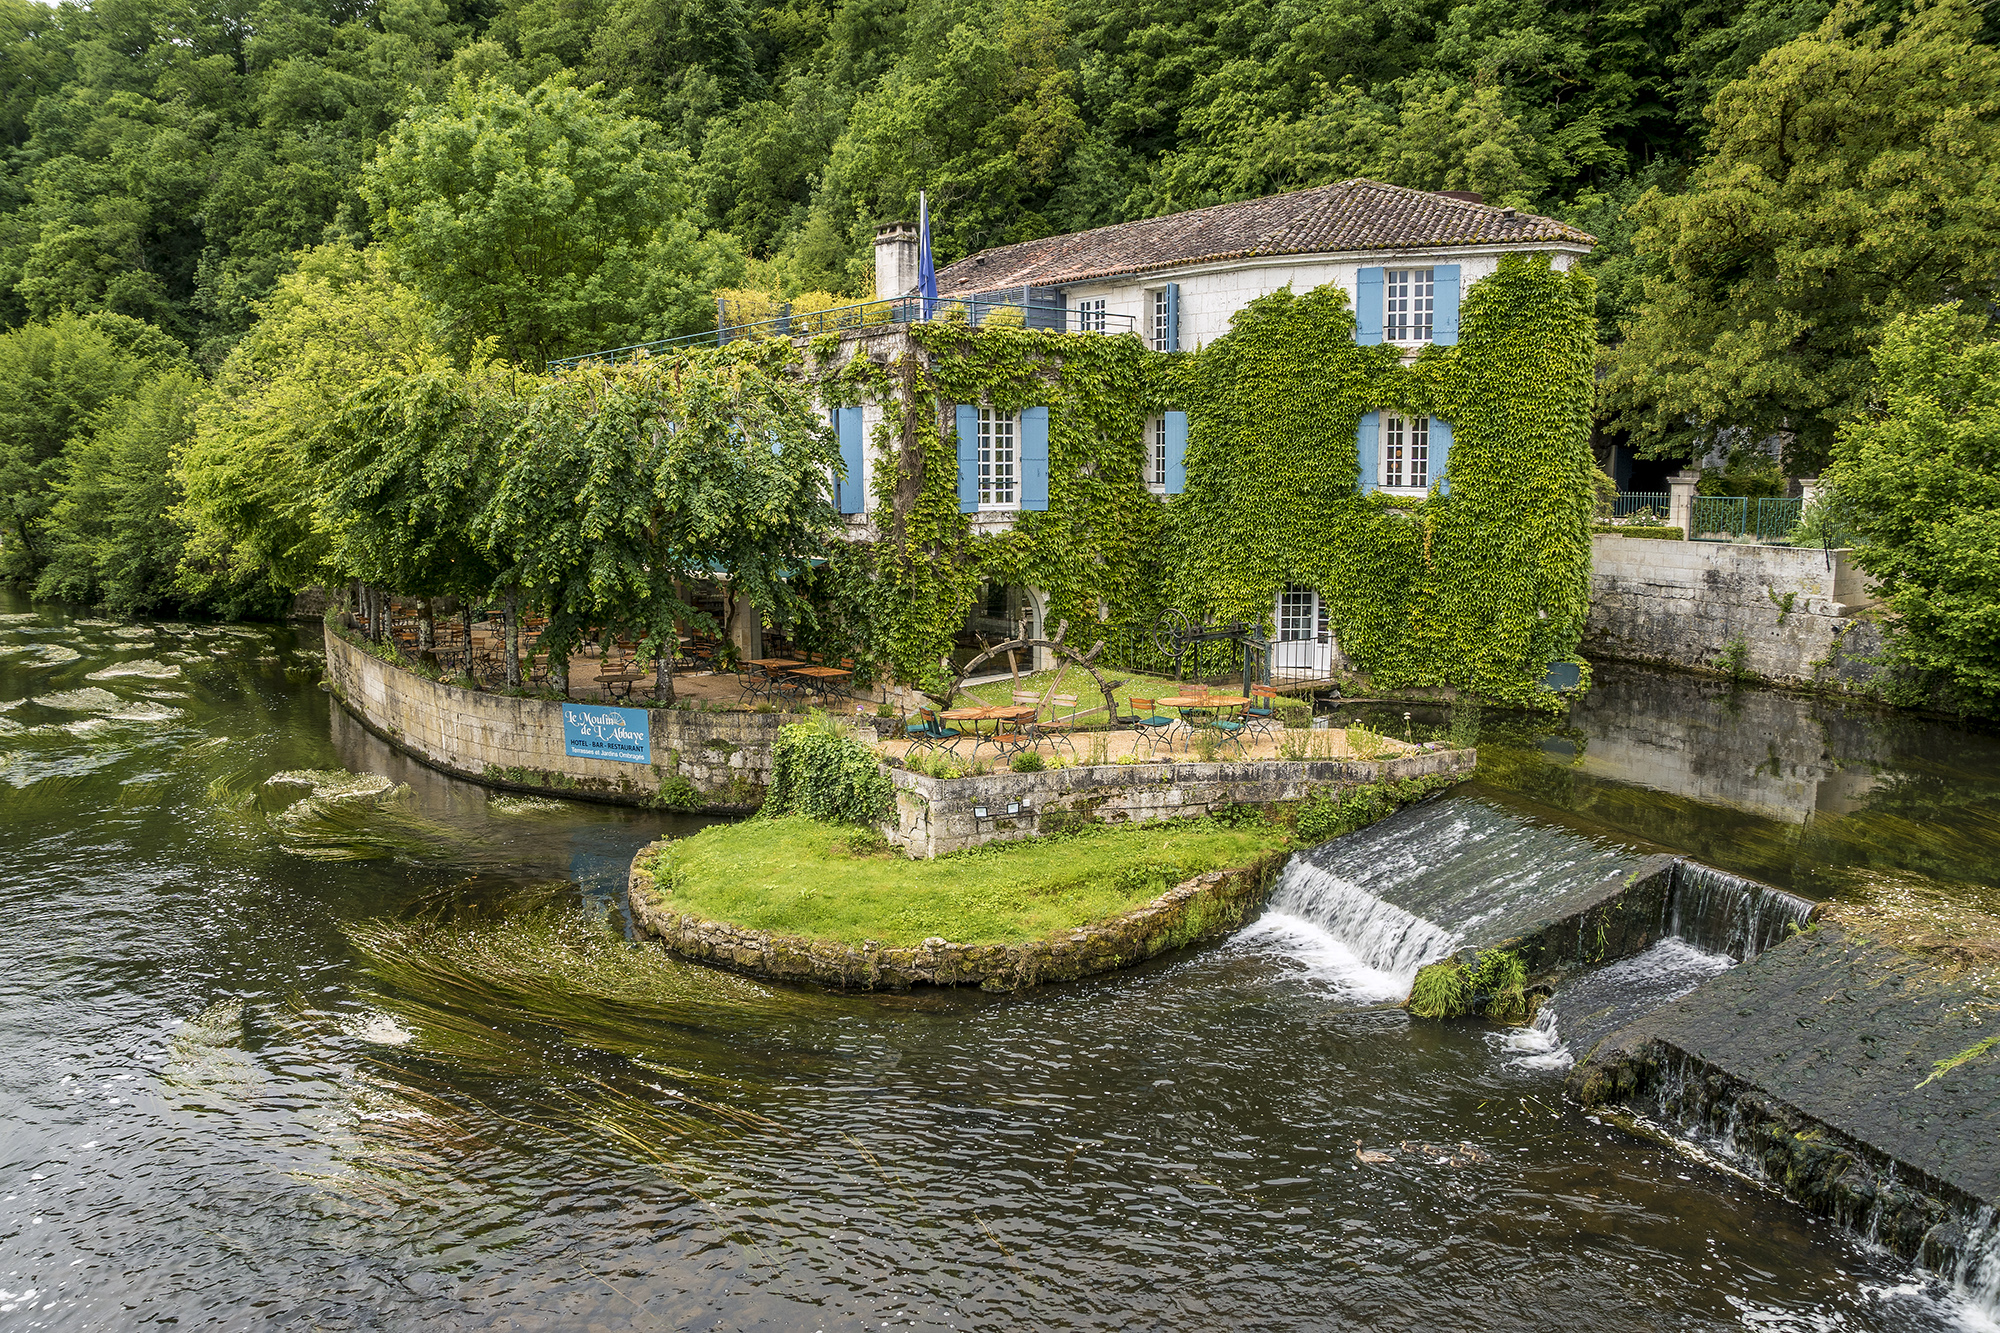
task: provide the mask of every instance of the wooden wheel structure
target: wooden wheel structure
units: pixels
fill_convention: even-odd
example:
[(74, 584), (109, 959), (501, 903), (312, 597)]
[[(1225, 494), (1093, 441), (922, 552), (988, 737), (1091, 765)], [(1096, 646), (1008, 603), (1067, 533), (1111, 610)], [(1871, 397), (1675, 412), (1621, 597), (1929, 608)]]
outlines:
[(1015, 654), (1036, 649), (1047, 649), (1058, 660), (1058, 668), (1048, 688), (1043, 694), (1039, 708), (1046, 710), (1069, 666), (1079, 667), (1092, 677), (1102, 692), (1106, 711), (1115, 717), (1114, 691), (1126, 680), (1106, 679), (1096, 663), (1107, 644), (1101, 637), (1088, 651), (1080, 651), (1064, 642), (1068, 626), (1067, 620), (1059, 623), (1053, 636), (1045, 638), (1022, 634), (1001, 643), (989, 644), (981, 638), (982, 650), (962, 668), (954, 670), (948, 658), (940, 659), (940, 666), (954, 674), (942, 694), (926, 693), (943, 711), (950, 708), (964, 681), (974, 675), (981, 665), (1004, 654), (1018, 677)]

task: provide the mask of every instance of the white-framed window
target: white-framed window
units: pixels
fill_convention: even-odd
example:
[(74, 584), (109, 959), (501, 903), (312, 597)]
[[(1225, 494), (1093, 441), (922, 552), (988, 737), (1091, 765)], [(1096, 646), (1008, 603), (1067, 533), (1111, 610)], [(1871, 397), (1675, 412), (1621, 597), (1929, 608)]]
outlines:
[(1278, 638), (1280, 642), (1295, 642), (1315, 638), (1325, 627), (1318, 596), (1312, 588), (1291, 584), (1280, 595), (1278, 610)]
[(1429, 417), (1385, 414), (1382, 420), (1381, 437), (1381, 485), (1388, 489), (1427, 489), (1430, 483), (1429, 454)]
[(1435, 300), (1434, 270), (1430, 268), (1416, 269), (1390, 269), (1385, 273), (1385, 337), (1388, 342), (1400, 344), (1427, 344), (1432, 341), (1433, 319)]
[(1019, 506), (1017, 453), (1018, 416), (1014, 413), (981, 406), (979, 413), (979, 508), (984, 509), (1015, 509)]
[(1171, 348), (1171, 309), (1169, 292), (1165, 288), (1151, 290), (1146, 293), (1146, 329), (1148, 346), (1154, 350), (1165, 351)]
[(1106, 322), (1107, 299), (1100, 297), (1078, 302), (1079, 331), (1098, 332), (1106, 332)]
[(1167, 427), (1165, 414), (1148, 417), (1145, 435), (1145, 453), (1142, 471), (1144, 483), (1151, 492), (1164, 494), (1166, 486), (1167, 458)]

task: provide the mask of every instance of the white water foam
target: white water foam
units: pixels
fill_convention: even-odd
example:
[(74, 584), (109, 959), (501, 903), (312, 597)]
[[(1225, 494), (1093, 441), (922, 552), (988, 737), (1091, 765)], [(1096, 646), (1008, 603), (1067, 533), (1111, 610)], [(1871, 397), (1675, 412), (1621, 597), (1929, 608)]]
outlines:
[(1236, 936), (1236, 945), (1280, 952), (1317, 980), (1328, 982), (1355, 998), (1375, 1002), (1399, 1001), (1407, 995), (1416, 972), (1423, 964), (1447, 956), (1458, 946), (1458, 935), (1387, 902), (1362, 887), (1301, 857), (1295, 857), (1285, 868), (1273, 890), (1270, 907), (1259, 920)]
[(1287, 912), (1267, 911), (1260, 919), (1236, 935), (1231, 942), (1233, 946), (1279, 953), (1296, 966), (1308, 979), (1329, 984), (1348, 998), (1367, 1003), (1399, 1002), (1408, 992), (1412, 976), (1368, 966), (1352, 948), (1323, 928)]
[(1563, 1012), (1579, 1017), (1593, 1015), (1598, 1036), (1685, 995), (1705, 981), (1728, 970), (1736, 960), (1725, 954), (1705, 952), (1680, 937), (1669, 936), (1645, 951), (1594, 970), (1568, 982), (1540, 1009), (1532, 1025), (1488, 1034), (1489, 1040), (1512, 1068), (1562, 1071), (1574, 1065), (1575, 1056), (1561, 1036), (1560, 1022)]

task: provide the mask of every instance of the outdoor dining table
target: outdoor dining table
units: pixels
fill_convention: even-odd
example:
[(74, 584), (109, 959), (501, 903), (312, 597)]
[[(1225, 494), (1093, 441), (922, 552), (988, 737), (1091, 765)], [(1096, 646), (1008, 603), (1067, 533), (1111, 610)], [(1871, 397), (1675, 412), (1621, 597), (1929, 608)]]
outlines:
[[(1015, 725), (1033, 718), (1037, 710), (1034, 705), (1008, 705), (953, 709), (939, 714), (941, 719), (948, 722), (971, 722), (975, 724), (973, 730), (974, 754), (981, 743), (990, 743), (1004, 752), (1010, 747), (1010, 741), (1003, 729), (1006, 725)], [(977, 724), (986, 720), (997, 723), (992, 733), (978, 731)], [(1012, 744), (1021, 744), (1018, 731), (1012, 734)]]
[(774, 699), (781, 676), (792, 668), (807, 665), (799, 658), (766, 658), (762, 659), (745, 659), (743, 665), (757, 669), (763, 678), (757, 692), (769, 699)]
[(850, 678), (853, 674), (851, 670), (820, 665), (805, 665), (791, 667), (788, 674), (806, 679), (809, 690), (823, 701), (828, 700), (837, 682)]
[(1181, 714), (1181, 740), (1185, 744), (1191, 741), (1198, 728), (1188, 721), (1188, 713), (1212, 712), (1246, 705), (1250, 702), (1247, 697), (1228, 695), (1194, 695), (1164, 698), (1157, 701), (1160, 706), (1176, 708)]
[[(606, 696), (630, 698), (633, 686), (637, 682), (646, 678), (648, 673), (624, 671), (597, 674), (594, 678), (605, 690)], [(617, 689), (622, 683), (623, 687), (622, 692)]]

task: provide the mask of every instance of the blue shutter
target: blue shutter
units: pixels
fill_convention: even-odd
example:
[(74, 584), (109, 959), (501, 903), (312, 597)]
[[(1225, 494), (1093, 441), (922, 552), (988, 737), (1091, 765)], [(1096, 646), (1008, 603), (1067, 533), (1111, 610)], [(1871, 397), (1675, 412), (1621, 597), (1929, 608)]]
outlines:
[(1434, 416), (1430, 420), (1428, 432), (1429, 458), (1431, 475), (1441, 494), (1450, 494), (1449, 456), (1453, 435), (1451, 424)]
[(1357, 431), (1357, 446), (1359, 465), (1358, 491), (1362, 494), (1370, 493), (1378, 489), (1380, 472), (1380, 411), (1370, 411), (1361, 417)]
[(1179, 324), (1180, 302), (1178, 284), (1170, 283), (1165, 288), (1166, 309), (1165, 350), (1171, 352), (1179, 350)]
[(1049, 506), (1049, 409), (1044, 406), (1023, 408), (1019, 421), (1020, 506), (1023, 511), (1046, 511)]
[(844, 476), (837, 489), (839, 511), (844, 514), (863, 513), (865, 488), (864, 469), (864, 439), (861, 408), (856, 406), (835, 409), (837, 435)]
[(958, 464), (958, 493), (961, 512), (976, 512), (978, 505), (978, 444), (979, 410), (976, 405), (960, 404), (956, 407), (957, 454)]
[(1186, 480), (1186, 450), (1188, 435), (1188, 419), (1185, 411), (1166, 411), (1164, 415), (1166, 442), (1165, 493), (1173, 496), (1184, 492)]
[(1384, 320), (1384, 270), (1380, 267), (1367, 267), (1359, 270), (1357, 285), (1356, 310), (1356, 343), (1364, 345), (1377, 345), (1383, 342)]
[(1458, 340), (1458, 332), (1461, 271), (1459, 265), (1440, 265), (1433, 268), (1434, 296), (1432, 342), (1437, 345), (1455, 345)]

